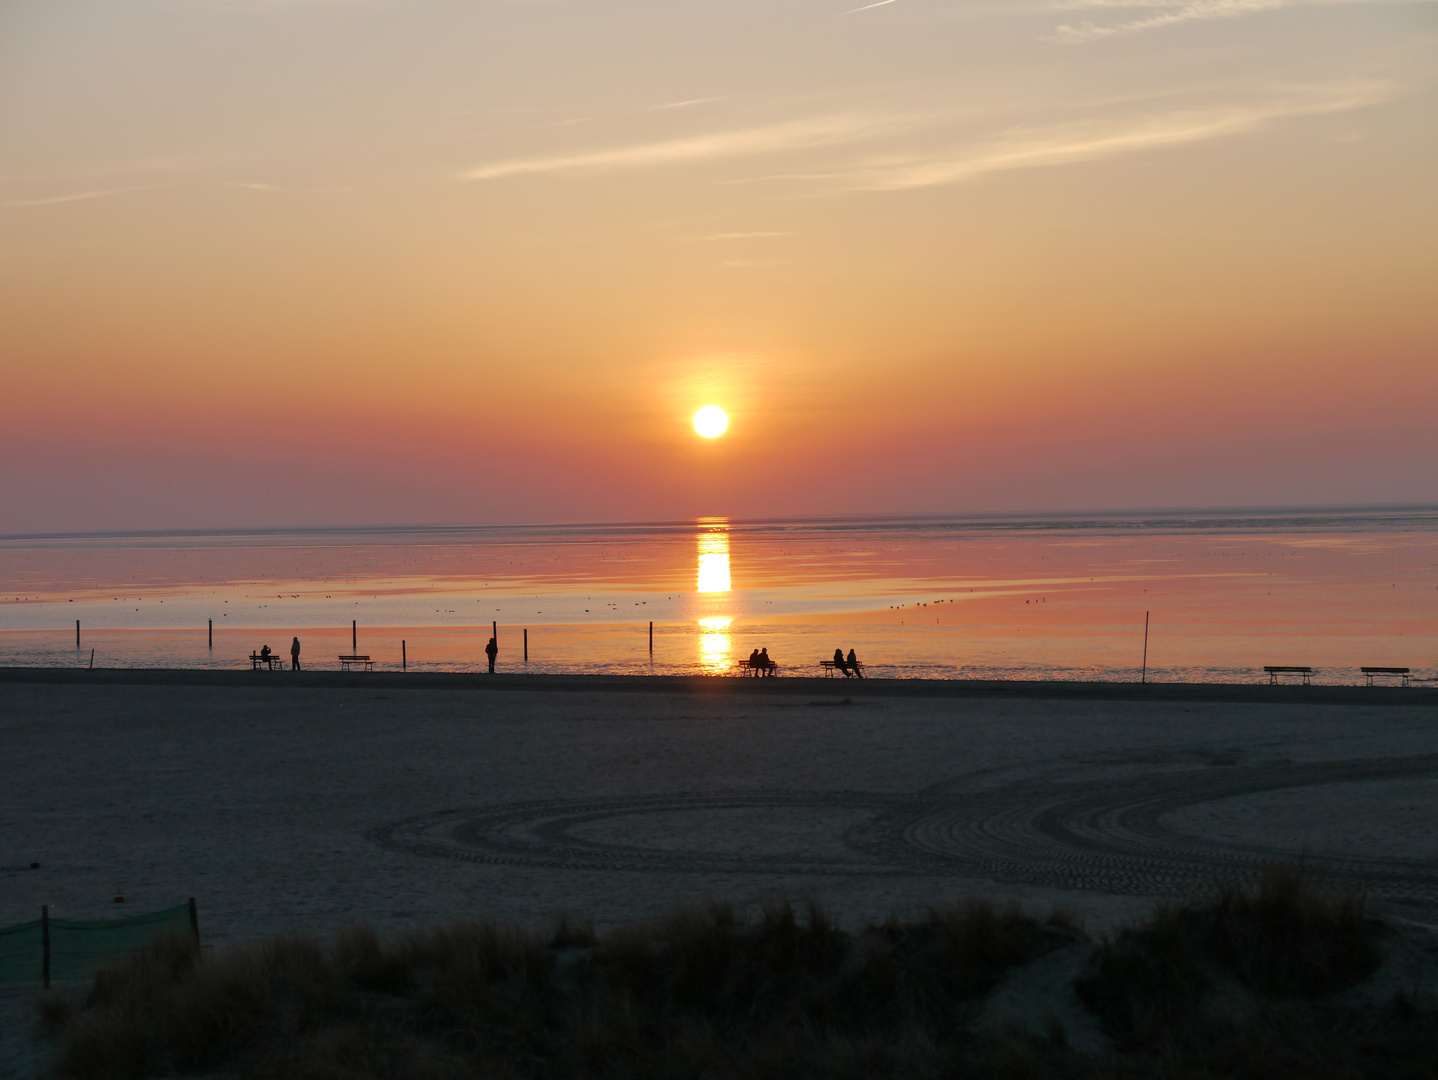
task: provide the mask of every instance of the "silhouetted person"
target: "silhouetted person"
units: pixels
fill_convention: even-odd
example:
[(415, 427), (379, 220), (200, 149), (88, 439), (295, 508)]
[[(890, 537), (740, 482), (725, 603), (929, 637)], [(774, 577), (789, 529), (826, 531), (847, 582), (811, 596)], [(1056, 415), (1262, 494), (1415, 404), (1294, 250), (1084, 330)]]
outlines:
[(296, 671), (301, 670), (300, 659), (301, 646), (297, 636), (293, 638), (290, 650), (292, 665), (292, 670)]
[(851, 674), (846, 662), (841, 648), (836, 648), (833, 659), (834, 666), (839, 670), (843, 672), (846, 678), (850, 678)]
[(261, 662), (268, 667), (272, 667), (271, 657), (272, 653), (269, 646), (265, 643), (260, 652)]
[(488, 642), (484, 650), (488, 658), (488, 669), (490, 673), (494, 673), (496, 659), (498, 651), (497, 643), (495, 637), (491, 637)]
[(862, 679), (863, 677), (860, 669), (859, 662), (856, 656), (855, 650), (851, 648), (848, 654), (847, 661), (847, 666), (852, 672), (855, 677)]
[(772, 663), (767, 652), (767, 646), (761, 650), (759, 658), (762, 674), (768, 676), (772, 674)]
[(759, 651), (757, 648), (752, 651), (747, 663), (753, 673), (758, 675), (761, 661)]

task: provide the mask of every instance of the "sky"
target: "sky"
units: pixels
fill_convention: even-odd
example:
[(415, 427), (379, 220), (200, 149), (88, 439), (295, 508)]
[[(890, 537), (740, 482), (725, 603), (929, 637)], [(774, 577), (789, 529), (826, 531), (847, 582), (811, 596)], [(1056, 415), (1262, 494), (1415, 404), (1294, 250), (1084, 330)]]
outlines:
[[(896, 0), (865, 6), (849, 0), (0, 0), (0, 533), (412, 523), (496, 523), (1438, 502), (1438, 3), (1338, 0)], [(689, 420), (711, 402), (731, 416), (721, 439), (699, 439)]]

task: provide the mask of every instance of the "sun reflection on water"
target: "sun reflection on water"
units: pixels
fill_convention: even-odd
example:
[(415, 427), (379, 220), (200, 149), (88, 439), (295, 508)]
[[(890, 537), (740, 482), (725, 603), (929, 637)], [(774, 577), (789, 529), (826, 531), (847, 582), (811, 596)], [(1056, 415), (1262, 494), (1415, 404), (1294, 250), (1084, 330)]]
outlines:
[(724, 532), (702, 532), (697, 536), (698, 553), (697, 592), (712, 593), (727, 592), (731, 590), (729, 536)]
[(732, 619), (715, 617), (698, 620), (703, 631), (699, 640), (699, 662), (702, 670), (709, 673), (723, 673), (729, 668), (731, 656), (731, 642), (727, 630), (731, 623)]

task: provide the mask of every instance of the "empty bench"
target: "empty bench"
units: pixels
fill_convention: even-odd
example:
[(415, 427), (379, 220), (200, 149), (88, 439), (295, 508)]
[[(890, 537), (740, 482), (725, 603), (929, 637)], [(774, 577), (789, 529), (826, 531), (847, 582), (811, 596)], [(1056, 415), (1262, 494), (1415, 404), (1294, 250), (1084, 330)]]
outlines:
[(821, 660), (820, 665), (824, 670), (826, 677), (832, 677), (836, 671), (844, 671), (853, 672), (862, 677), (863, 663), (858, 661), (852, 664), (847, 663), (841, 666), (835, 660)]
[(365, 671), (373, 671), (373, 662), (369, 655), (338, 655), (342, 671), (347, 671), (358, 667)]
[(1367, 685), (1372, 686), (1375, 676), (1385, 677), (1400, 677), (1402, 686), (1408, 686), (1410, 678), (1410, 669), (1406, 667), (1365, 666), (1360, 668), (1361, 672), (1366, 676)]
[(1265, 666), (1264, 670), (1269, 676), (1271, 684), (1277, 684), (1281, 675), (1301, 675), (1303, 685), (1310, 685), (1313, 669), (1306, 666)]

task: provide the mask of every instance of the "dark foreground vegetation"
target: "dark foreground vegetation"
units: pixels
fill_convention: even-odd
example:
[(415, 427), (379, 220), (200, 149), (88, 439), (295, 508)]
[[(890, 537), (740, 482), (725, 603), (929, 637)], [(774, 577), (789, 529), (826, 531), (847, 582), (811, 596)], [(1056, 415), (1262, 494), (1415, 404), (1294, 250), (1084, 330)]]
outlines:
[[(1360, 1005), (1343, 994), (1379, 969), (1385, 928), (1354, 899), (1326, 897), (1290, 870), (1276, 870), (1257, 891), (1228, 890), (1211, 903), (1168, 908), (1095, 944), (1062, 915), (1043, 919), (974, 902), (919, 919), (842, 931), (813, 906), (777, 905), (746, 921), (722, 905), (600, 935), (562, 919), (545, 935), (478, 921), (381, 940), (365, 927), (342, 932), (330, 943), (291, 937), (202, 954), (185, 938), (167, 939), (101, 973), (87, 997), (51, 994), (40, 1001), (41, 1016), (57, 1043), (56, 1075), (65, 1079), (188, 1075), (294, 1078), (707, 1078), (746, 1077), (1262, 1078), (1438, 1077), (1438, 1018), (1403, 995)], [(1098, 1043), (1078, 1050), (1056, 1015), (1028, 1025), (982, 1023), (984, 999), (1007, 977), (1061, 950), (1074, 951), (1080, 976), (1065, 987)]]

